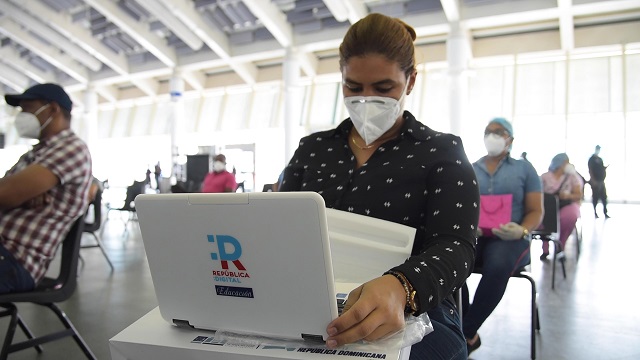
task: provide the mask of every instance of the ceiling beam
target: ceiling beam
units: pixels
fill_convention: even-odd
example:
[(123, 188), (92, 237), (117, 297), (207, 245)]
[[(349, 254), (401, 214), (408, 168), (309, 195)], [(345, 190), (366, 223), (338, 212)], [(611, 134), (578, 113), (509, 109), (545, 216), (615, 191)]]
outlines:
[(135, 79), (131, 79), (131, 83), (137, 87), (142, 91), (148, 96), (153, 97), (157, 96), (158, 92), (158, 85), (157, 81), (153, 78), (141, 79), (140, 77)]
[(25, 89), (29, 87), (30, 83), (29, 78), (21, 73), (12, 69), (8, 66), (0, 66), (0, 81), (9, 87), (20, 93), (22, 93)]
[(49, 43), (63, 51), (82, 64), (93, 71), (98, 71), (102, 66), (101, 62), (89, 54), (77, 45), (73, 43), (67, 38), (49, 27), (39, 20), (29, 14), (22, 9), (8, 2), (3, 3), (2, 10), (5, 15), (11, 17), (13, 21), (17, 22)]
[(254, 65), (231, 60), (231, 51), (229, 41), (224, 33), (215, 30), (203, 20), (201, 14), (196, 11), (192, 0), (160, 0), (169, 10), (172, 13), (187, 25), (197, 36), (201, 38), (208, 47), (217, 55), (248, 84), (254, 84), (257, 80), (257, 69)]
[(99, 40), (93, 37), (90, 31), (78, 23), (73, 23), (70, 16), (65, 14), (53, 12), (40, 1), (34, 0), (11, 0), (15, 5), (26, 9), (30, 9), (35, 16), (48, 23), (63, 35), (79, 45), (87, 52), (112, 69), (119, 74), (128, 74), (129, 68), (125, 54), (117, 54)]
[(368, 13), (366, 6), (363, 1), (353, 0), (323, 0), (324, 4), (329, 10), (334, 18), (339, 22), (343, 22), (347, 20), (352, 24), (356, 22), (367, 15)]
[(7, 18), (2, 18), (0, 21), (0, 32), (11, 38), (14, 41), (20, 44), (45, 60), (55, 67), (66, 73), (80, 83), (87, 83), (89, 75), (86, 68), (82, 67), (69, 56), (61, 52), (57, 49), (51, 46), (46, 45), (29, 35), (16, 24), (12, 22)]
[(287, 21), (286, 17), (273, 2), (261, 0), (243, 0), (243, 2), (247, 7), (264, 25), (279, 43), (285, 48), (291, 46), (293, 42), (293, 31), (291, 26)]
[(201, 38), (198, 37), (192, 30), (187, 27), (184, 22), (179, 19), (161, 3), (156, 0), (136, 0), (136, 2), (157, 18), (159, 20), (166, 26), (179, 38), (193, 50), (196, 51), (200, 49), (204, 44)]
[(9, 46), (0, 47), (0, 59), (6, 63), (13, 65), (16, 69), (20, 69), (20, 71), (30, 78), (39, 83), (56, 82), (55, 78), (53, 74), (42, 70), (33, 65), (20, 56), (19, 52), (15, 49)]
[(97, 94), (98, 94), (108, 101), (114, 103), (119, 100), (119, 90), (115, 86), (109, 85), (101, 85), (96, 87), (94, 83), (90, 83), (88, 86), (83, 84), (76, 84), (63, 87), (69, 93), (83, 93), (89, 90), (87, 88), (93, 88)]
[(206, 82), (206, 75), (199, 71), (181, 71), (180, 74), (183, 80), (191, 86), (195, 90), (204, 90)]
[[(561, 16), (561, 10), (558, 6), (543, 8), (526, 10), (522, 10), (517, 6), (518, 2), (512, 2), (510, 9), (501, 4), (499, 15), (495, 12), (497, 8), (493, 5), (479, 6), (473, 10), (468, 8), (462, 20), (465, 24), (467, 28), (471, 30), (489, 28), (493, 28), (553, 20), (558, 21)], [(573, 16), (590, 16), (599, 14), (614, 13), (636, 10), (640, 8), (640, 2), (637, 0), (611, 0), (607, 1), (600, 1), (570, 6), (569, 13)], [(533, 4), (539, 4), (536, 2), (530, 2)]]
[(173, 68), (177, 63), (177, 57), (175, 51), (170, 47), (160, 38), (149, 30), (146, 24), (137, 22), (116, 5), (114, 1), (92, 0), (83, 0), (89, 5), (99, 12), (109, 20), (134, 39), (138, 43), (156, 57), (167, 66)]
[(95, 89), (96, 93), (103, 97), (105, 99), (109, 102), (116, 103), (119, 99), (119, 93), (118, 89), (113, 86), (98, 86), (100, 87), (95, 87)]
[(571, 13), (575, 16), (579, 16), (592, 15), (606, 13), (611, 13), (628, 11), (640, 8), (640, 2), (637, 0), (605, 0), (591, 3), (577, 4), (573, 5)]
[[(285, 15), (281, 12), (277, 6), (270, 2), (265, 2), (261, 0), (242, 0), (249, 9), (265, 26), (283, 48), (287, 48), (293, 45), (293, 28), (288, 22)], [(308, 76), (315, 75), (317, 64), (317, 58), (311, 53), (306, 53), (296, 47), (295, 51), (300, 65)]]
[(363, 1), (357, 0), (343, 0), (345, 8), (347, 9), (349, 22), (353, 24), (365, 17), (369, 13)]
[(459, 0), (440, 0), (443, 9), (448, 22), (456, 22), (460, 20), (460, 13)]
[(309, 77), (315, 77), (317, 74), (318, 62), (318, 58), (313, 53), (307, 52), (302, 52), (298, 51), (298, 55), (301, 67), (305, 74)]
[(24, 11), (20, 8), (6, 1), (2, 7), (2, 11), (16, 22), (28, 29), (35, 34), (44, 39), (50, 44), (58, 48), (85, 66), (94, 71), (98, 71), (102, 67), (102, 63), (75, 44), (71, 42), (66, 38), (37, 19)]

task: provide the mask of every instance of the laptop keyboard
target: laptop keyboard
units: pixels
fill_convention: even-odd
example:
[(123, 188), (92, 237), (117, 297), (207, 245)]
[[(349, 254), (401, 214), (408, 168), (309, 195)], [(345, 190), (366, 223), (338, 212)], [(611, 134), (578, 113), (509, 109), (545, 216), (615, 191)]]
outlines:
[(348, 294), (344, 293), (339, 293), (335, 295), (337, 296), (336, 297), (338, 312), (338, 314), (342, 314), (344, 307), (347, 301)]

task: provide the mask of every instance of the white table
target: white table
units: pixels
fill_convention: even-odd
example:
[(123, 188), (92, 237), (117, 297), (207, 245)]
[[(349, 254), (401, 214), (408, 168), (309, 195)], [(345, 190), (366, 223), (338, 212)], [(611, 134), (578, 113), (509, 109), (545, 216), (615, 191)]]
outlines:
[(145, 360), (178, 359), (202, 360), (206, 359), (227, 360), (320, 359), (380, 359), (399, 360), (408, 359), (411, 348), (395, 349), (386, 349), (382, 351), (375, 347), (370, 350), (364, 345), (359, 345), (355, 348), (346, 347), (341, 349), (331, 350), (308, 346), (301, 342), (296, 345), (270, 344), (266, 342), (261, 343), (249, 341), (242, 344), (238, 343), (210, 344), (214, 333), (206, 330), (183, 329), (170, 325), (162, 319), (158, 308), (157, 307), (109, 340), (112, 360)]

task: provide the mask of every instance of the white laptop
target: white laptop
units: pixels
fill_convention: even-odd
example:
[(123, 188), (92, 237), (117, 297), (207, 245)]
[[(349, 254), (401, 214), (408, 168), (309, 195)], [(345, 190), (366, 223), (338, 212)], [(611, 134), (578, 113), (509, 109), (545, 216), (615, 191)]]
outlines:
[[(337, 317), (336, 288), (333, 271), (325, 206), (322, 196), (312, 192), (279, 193), (169, 194), (146, 194), (138, 196), (135, 201), (142, 236), (160, 311), (166, 321), (178, 326), (202, 329), (223, 330), (285, 338), (326, 339), (326, 325)], [(350, 240), (359, 237), (346, 231), (349, 225), (337, 231), (345, 250)], [(378, 276), (392, 266), (374, 270), (369, 276)], [(334, 223), (340, 223), (345, 218), (340, 214), (333, 214)], [(359, 256), (359, 252), (351, 251), (353, 257)], [(360, 283), (359, 279), (345, 281)]]

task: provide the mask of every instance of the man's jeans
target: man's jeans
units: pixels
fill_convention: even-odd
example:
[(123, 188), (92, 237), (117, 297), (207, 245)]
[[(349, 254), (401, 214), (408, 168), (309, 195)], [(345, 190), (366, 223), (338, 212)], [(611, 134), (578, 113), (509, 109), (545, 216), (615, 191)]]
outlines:
[(4, 293), (15, 292), (28, 291), (32, 290), (35, 286), (34, 280), (29, 273), (14, 257), (3, 245), (0, 245), (0, 294)]

